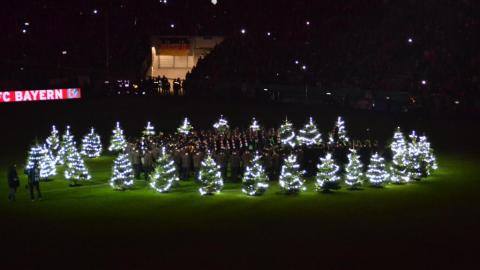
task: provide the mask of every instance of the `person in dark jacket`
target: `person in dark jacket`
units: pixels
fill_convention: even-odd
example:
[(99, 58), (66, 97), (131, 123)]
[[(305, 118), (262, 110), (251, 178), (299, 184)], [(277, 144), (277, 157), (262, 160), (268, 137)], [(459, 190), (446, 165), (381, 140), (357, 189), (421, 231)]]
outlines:
[(238, 153), (237, 152), (233, 152), (230, 156), (230, 161), (231, 177), (231, 181), (234, 182), (238, 182), (241, 172), (241, 159)]
[(35, 199), (34, 188), (37, 192), (37, 199), (41, 201), (42, 197), (40, 190), (40, 170), (38, 162), (35, 162), (33, 166), (29, 171), (28, 169), (28, 183), (30, 194), (31, 200), (34, 201)]
[(16, 168), (16, 165), (11, 165), (8, 172), (8, 181), (9, 193), (8, 198), (10, 202), (14, 202), (16, 199), (16, 193), (18, 188), (20, 184), (19, 179)]

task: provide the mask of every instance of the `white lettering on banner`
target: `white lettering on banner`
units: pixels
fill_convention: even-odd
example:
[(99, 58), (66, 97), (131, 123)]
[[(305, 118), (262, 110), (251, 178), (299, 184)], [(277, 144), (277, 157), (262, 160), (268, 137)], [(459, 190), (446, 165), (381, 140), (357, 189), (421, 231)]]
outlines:
[(15, 99), (18, 103), (18, 101), (23, 101), (23, 99), (22, 92), (20, 91), (15, 91)]
[(54, 91), (52, 90), (47, 90), (47, 99), (49, 100), (53, 100), (54, 98)]
[(62, 89), (57, 89), (53, 90), (55, 91), (55, 99), (63, 99), (63, 93)]
[(38, 91), (40, 92), (39, 99), (42, 100), (46, 100), (46, 92), (47, 91), (43, 90)]
[(30, 91), (32, 98), (32, 100), (39, 100), (37, 99), (38, 93), (38, 91)]
[(9, 102), (10, 100), (10, 92), (3, 92), (2, 95), (2, 100), (5, 102)]
[(23, 101), (30, 101), (32, 100), (30, 95), (29, 92), (30, 91), (25, 91), (23, 97)]

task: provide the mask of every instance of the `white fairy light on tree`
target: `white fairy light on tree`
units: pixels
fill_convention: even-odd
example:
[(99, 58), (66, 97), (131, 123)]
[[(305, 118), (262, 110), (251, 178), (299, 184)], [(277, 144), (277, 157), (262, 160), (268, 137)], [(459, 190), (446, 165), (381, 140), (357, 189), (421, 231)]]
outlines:
[(324, 158), (320, 158), (320, 162), (317, 166), (318, 171), (316, 175), (316, 179), (315, 188), (318, 191), (328, 191), (337, 187), (338, 187), (338, 182), (340, 178), (337, 174), (339, 170), (339, 166), (335, 164), (331, 154), (327, 153)]
[(65, 164), (69, 151), (73, 148), (75, 148), (75, 143), (73, 135), (70, 132), (70, 126), (67, 126), (64, 134), (62, 137), (60, 150), (59, 151), (57, 160), (59, 164)]
[(299, 144), (310, 146), (313, 145), (318, 145), (322, 142), (321, 133), (319, 132), (317, 127), (311, 116), (308, 123), (304, 126), (304, 128), (299, 131), (298, 140)]
[(206, 158), (201, 162), (200, 172), (199, 173), (198, 180), (202, 186), (198, 189), (201, 195), (212, 195), (221, 191), (224, 185), (221, 173), (221, 168), (212, 158), (210, 153), (208, 153)]
[(78, 181), (90, 180), (91, 177), (86, 166), (82, 157), (75, 146), (68, 150), (67, 156), (65, 164), (66, 166), (64, 174), (67, 180), (71, 181), (70, 185), (74, 186), (78, 184)]
[(110, 186), (115, 190), (124, 190), (132, 186), (134, 182), (134, 175), (133, 171), (132, 164), (129, 159), (127, 154), (121, 152), (118, 157), (115, 159), (113, 167), (113, 174), (110, 180)]
[(363, 170), (363, 165), (360, 160), (360, 157), (355, 149), (350, 149), (350, 154), (348, 154), (348, 163), (345, 168), (345, 183), (353, 189), (356, 188), (362, 184)]
[(389, 175), (387, 171), (386, 170), (385, 165), (384, 158), (379, 155), (378, 153), (374, 153), (370, 158), (370, 162), (366, 175), (370, 183), (375, 186), (380, 187), (386, 182), (389, 177)]
[(407, 165), (407, 169), (411, 178), (416, 180), (420, 180), (422, 174), (421, 170), (420, 161), (420, 151), (417, 140), (418, 140), (418, 136), (417, 136), (415, 131), (411, 131), (413, 132), (409, 135), (410, 141), (407, 147), (407, 159), (408, 163)]
[(51, 134), (47, 137), (46, 142), (47, 149), (51, 159), (55, 161), (56, 164), (58, 162), (57, 157), (58, 156), (58, 152), (60, 149), (60, 142), (59, 133), (54, 124), (52, 127)]
[(297, 164), (297, 159), (295, 155), (290, 155), (284, 160), (284, 164), (281, 169), (281, 173), (279, 179), (279, 184), (282, 191), (288, 194), (297, 193), (306, 190), (305, 184), (305, 180), (303, 176), (305, 172), (300, 170), (298, 162)]
[(45, 145), (43, 147), (38, 144), (36, 144), (31, 147), (29, 151), (25, 168), (25, 172), (33, 168), (36, 163), (40, 171), (40, 179), (45, 180), (52, 176), (56, 176), (56, 169), (55, 165), (56, 165), (54, 160), (52, 160)]
[(398, 127), (394, 134), (392, 144), (391, 142), (390, 148), (392, 155), (392, 164), (390, 170), (390, 179), (392, 183), (396, 183), (409, 182), (410, 178), (408, 170), (408, 162), (407, 158), (408, 152), (406, 141), (404, 136), (399, 127)]
[(150, 121), (149, 122), (148, 120), (147, 125), (144, 129), (143, 133), (142, 133), (143, 135), (148, 137), (149, 136), (154, 136), (155, 134), (155, 129), (153, 125), (152, 125)]
[(263, 167), (260, 162), (261, 157), (257, 151), (252, 161), (251, 165), (246, 166), (245, 173), (242, 181), (243, 185), (242, 192), (246, 194), (251, 196), (258, 195), (262, 195), (267, 189), (269, 185), (268, 182), (268, 178)]
[(114, 152), (119, 152), (125, 150), (127, 146), (127, 143), (119, 122), (116, 123), (116, 128), (112, 131), (113, 134), (110, 141), (110, 145), (108, 149), (109, 151)]
[(178, 173), (174, 161), (170, 155), (166, 153), (165, 147), (163, 147), (160, 155), (157, 160), (157, 164), (153, 172), (150, 177), (151, 181), (150, 185), (155, 191), (163, 193), (169, 191), (175, 183), (179, 181)]
[(425, 176), (430, 176), (433, 171), (438, 169), (438, 165), (437, 165), (433, 150), (430, 145), (430, 143), (425, 135), (419, 137), (419, 141), (418, 143), (420, 164), (422, 173)]
[(296, 144), (296, 136), (292, 123), (289, 122), (288, 119), (285, 119), (285, 122), (280, 126), (279, 131), (279, 139), (281, 143), (282, 146), (288, 146), (293, 148)]
[(190, 123), (188, 119), (189, 118), (185, 118), (182, 124), (177, 130), (177, 132), (184, 135), (188, 135), (193, 129), (193, 127)]
[(260, 130), (260, 127), (256, 119), (254, 117), (252, 120), (252, 124), (250, 126), (250, 130), (254, 132), (256, 132)]
[(102, 146), (100, 137), (95, 131), (93, 127), (92, 127), (90, 131), (82, 140), (81, 154), (90, 158), (95, 158), (100, 156), (102, 151)]
[(217, 130), (217, 132), (221, 133), (225, 133), (229, 128), (228, 121), (221, 115), (219, 120), (217, 121), (219, 122), (214, 123), (213, 127)]
[(338, 142), (343, 145), (348, 145), (349, 141), (349, 138), (348, 138), (345, 126), (345, 123), (343, 119), (339, 116), (335, 124), (338, 134)]

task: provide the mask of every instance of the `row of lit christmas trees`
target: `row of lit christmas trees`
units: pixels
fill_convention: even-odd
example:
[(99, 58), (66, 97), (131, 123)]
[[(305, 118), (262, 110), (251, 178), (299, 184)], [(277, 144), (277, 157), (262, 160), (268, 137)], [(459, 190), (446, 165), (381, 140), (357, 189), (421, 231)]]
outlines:
[[(343, 177), (339, 175), (339, 167), (329, 153), (322, 157), (317, 167), (318, 171), (315, 178), (315, 189), (326, 191), (338, 188), (342, 178), (349, 187), (356, 188), (366, 180), (374, 186), (381, 186), (387, 182), (398, 183), (404, 183), (430, 175), (437, 167), (434, 155), (426, 136), (417, 136), (414, 131), (409, 137), (408, 143), (399, 128), (394, 134), (390, 148), (393, 155), (391, 165), (387, 166), (383, 158), (377, 153), (372, 155), (366, 172), (355, 149), (351, 149)], [(57, 165), (65, 165), (65, 178), (71, 181), (71, 185), (77, 185), (79, 181), (92, 179), (82, 157), (94, 158), (99, 157), (102, 151), (102, 146), (100, 137), (93, 128), (82, 140), (81, 151), (77, 150), (74, 138), (68, 126), (60, 139), (57, 129), (53, 125), (51, 133), (43, 146), (35, 145), (30, 149), (26, 169), (31, 169), (36, 162), (40, 167), (40, 179), (46, 179), (55, 175)], [(124, 190), (133, 185), (134, 173), (128, 155), (125, 151), (127, 143), (118, 121), (110, 141), (109, 151), (119, 153), (113, 164), (113, 174), (109, 184), (115, 189)], [(177, 171), (173, 160), (163, 147), (155, 169), (151, 176), (151, 187), (158, 192), (168, 192), (179, 179)], [(293, 147), (297, 143), (310, 145), (322, 143), (321, 136), (311, 117), (306, 126), (296, 135), (291, 124), (287, 120), (280, 128), (280, 139), (284, 147)], [(260, 195), (267, 189), (269, 180), (261, 163), (261, 156), (257, 153), (253, 159), (251, 165), (247, 166), (243, 179), (243, 192), (249, 195)], [(206, 159), (202, 160), (198, 181), (201, 186), (199, 190), (201, 194), (213, 194), (220, 191), (223, 186), (223, 179), (219, 167), (208, 152)], [(305, 190), (305, 180), (294, 155), (289, 155), (284, 161), (279, 179), (280, 188), (287, 193), (295, 193)], [(339, 117), (336, 123), (339, 141), (348, 142), (344, 121)], [(214, 126), (219, 132), (227, 132), (229, 123), (222, 117)], [(177, 130), (182, 134), (187, 134), (193, 129), (187, 118)], [(149, 121), (143, 133), (144, 137), (156, 135), (154, 128)], [(258, 122), (254, 119), (250, 128), (255, 131), (259, 130)]]

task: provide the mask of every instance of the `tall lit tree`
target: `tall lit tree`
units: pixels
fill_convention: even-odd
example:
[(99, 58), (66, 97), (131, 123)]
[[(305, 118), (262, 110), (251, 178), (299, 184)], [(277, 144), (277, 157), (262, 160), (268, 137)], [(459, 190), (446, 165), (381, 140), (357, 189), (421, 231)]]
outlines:
[(113, 167), (113, 174), (110, 180), (110, 186), (116, 190), (124, 190), (132, 186), (134, 182), (134, 175), (132, 165), (126, 153), (120, 153), (118, 157), (115, 159)]
[(370, 162), (366, 175), (369, 181), (373, 186), (377, 186), (380, 187), (388, 180), (389, 176), (388, 172), (386, 171), (384, 159), (377, 153), (376, 153), (371, 156)]
[(162, 193), (170, 191), (172, 187), (175, 183), (179, 181), (178, 173), (174, 161), (170, 155), (166, 153), (165, 147), (163, 147), (160, 155), (157, 160), (157, 164), (155, 168), (150, 177), (151, 181), (150, 186), (155, 190)]
[(296, 136), (292, 123), (287, 120), (289, 119), (285, 119), (285, 121), (280, 127), (278, 133), (279, 131), (279, 139), (281, 143), (282, 146), (291, 147), (295, 147), (296, 143)]
[(58, 162), (57, 158), (58, 152), (60, 149), (60, 142), (59, 133), (54, 124), (52, 127), (51, 134), (47, 137), (46, 142), (47, 149), (51, 159), (55, 161), (56, 164)]
[(281, 173), (279, 177), (279, 184), (282, 191), (288, 194), (297, 193), (301, 192), (306, 190), (305, 181), (303, 177), (305, 172), (300, 170), (299, 165), (297, 162), (297, 159), (295, 155), (290, 155), (284, 160), (284, 164), (281, 169)]
[(68, 154), (72, 148), (76, 148), (74, 138), (72, 134), (70, 132), (70, 126), (67, 126), (64, 134), (62, 137), (60, 150), (59, 150), (57, 159), (59, 164), (65, 164), (67, 157)]
[(68, 150), (66, 161), (65, 164), (66, 166), (64, 174), (67, 180), (71, 181), (70, 185), (74, 186), (78, 184), (78, 181), (90, 180), (91, 177), (86, 166), (82, 157), (78, 151), (76, 147), (73, 147)]
[(155, 134), (155, 129), (153, 125), (152, 125), (150, 121), (149, 122), (148, 120), (147, 125), (144, 129), (142, 133), (144, 137), (154, 136)]
[(257, 152), (254, 157), (252, 161), (251, 165), (246, 166), (246, 170), (242, 181), (243, 185), (242, 191), (246, 194), (251, 196), (258, 195), (262, 195), (267, 189), (269, 185), (268, 182), (268, 177), (260, 161), (261, 156)]
[(312, 117), (310, 117), (308, 122), (304, 127), (304, 128), (299, 131), (299, 134), (297, 138), (299, 143), (300, 144), (309, 146), (314, 145), (318, 145), (322, 143), (321, 133), (319, 131)]
[(95, 158), (100, 156), (102, 151), (102, 146), (100, 137), (95, 131), (93, 127), (92, 127), (90, 131), (82, 140), (81, 154), (90, 158)]
[(114, 152), (119, 152), (125, 150), (127, 146), (127, 143), (119, 122), (116, 123), (116, 127), (113, 131), (113, 134), (110, 141), (110, 145), (108, 149), (109, 151)]
[(48, 178), (49, 178), (56, 175), (57, 174), (56, 167), (56, 162), (51, 156), (48, 148), (46, 144), (42, 147), (43, 157), (40, 163), (40, 179), (44, 180), (48, 180)]
[(335, 164), (331, 154), (327, 153), (324, 158), (320, 158), (320, 162), (317, 166), (318, 171), (316, 175), (316, 179), (315, 188), (318, 191), (328, 191), (331, 189), (337, 188), (340, 177), (337, 175), (339, 170), (339, 166)]
[(338, 142), (343, 145), (348, 145), (349, 143), (349, 138), (348, 138), (345, 126), (345, 123), (343, 119), (339, 116), (335, 124), (338, 134)]
[(45, 146), (41, 146), (38, 144), (36, 144), (31, 147), (29, 151), (25, 168), (26, 173), (35, 166), (36, 163), (40, 171), (40, 179), (45, 180), (52, 176), (56, 175), (55, 161), (51, 159)]
[(221, 191), (224, 185), (221, 173), (221, 168), (212, 158), (210, 153), (208, 153), (206, 158), (201, 162), (200, 172), (199, 173), (198, 180), (201, 186), (199, 189), (200, 195), (212, 195)]
[(394, 134), (392, 144), (391, 142), (390, 148), (392, 155), (392, 164), (390, 170), (390, 179), (392, 183), (398, 183), (409, 182), (410, 178), (408, 170), (408, 161), (407, 157), (408, 153), (407, 145), (404, 136), (399, 127), (398, 127)]
[(419, 137), (418, 147), (420, 152), (419, 156), (421, 169), (423, 176), (429, 176), (434, 170), (438, 169), (438, 167), (434, 153), (426, 136), (425, 135)]
[(193, 127), (190, 123), (188, 119), (189, 118), (185, 118), (182, 124), (177, 130), (177, 132), (184, 135), (188, 135), (193, 129)]
[(416, 180), (420, 180), (422, 175), (421, 166), (420, 153), (420, 149), (418, 145), (418, 137), (415, 132), (416, 131), (411, 131), (413, 132), (409, 135), (410, 141), (407, 147), (407, 169), (411, 178)]
[(254, 132), (256, 132), (260, 130), (260, 125), (259, 125), (257, 120), (254, 117), (252, 120), (252, 124), (250, 126), (250, 130)]
[(360, 160), (360, 157), (355, 149), (350, 149), (350, 154), (348, 154), (348, 163), (345, 168), (345, 183), (353, 189), (354, 189), (361, 185), (362, 184), (363, 172), (363, 165)]
[(213, 126), (216, 131), (220, 133), (224, 133), (228, 131), (229, 129), (228, 121), (221, 115), (220, 119), (216, 123), (215, 122)]

